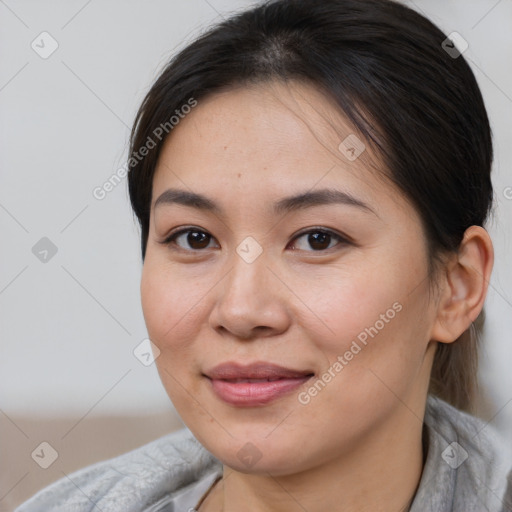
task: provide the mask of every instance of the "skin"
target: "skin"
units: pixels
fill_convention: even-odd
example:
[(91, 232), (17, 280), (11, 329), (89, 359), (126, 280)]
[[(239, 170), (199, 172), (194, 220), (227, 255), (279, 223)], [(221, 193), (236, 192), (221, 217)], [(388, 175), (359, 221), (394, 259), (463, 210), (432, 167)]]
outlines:
[[(352, 162), (337, 147), (353, 131), (329, 99), (305, 83), (268, 83), (222, 91), (201, 100), (165, 141), (154, 176), (149, 236), (141, 283), (141, 300), (149, 337), (161, 352), (155, 361), (165, 389), (186, 425), (203, 445), (224, 464), (224, 476), (203, 501), (199, 511), (393, 511), (408, 510), (420, 480), (423, 463), (421, 435), (430, 372), (437, 342), (450, 343), (459, 337), (482, 310), (493, 261), (493, 247), (486, 230), (475, 225), (468, 229), (459, 253), (446, 258), (435, 292), (429, 293), (426, 241), (417, 211), (396, 187), (383, 180), (369, 147)], [(371, 327), (397, 301), (403, 308), (304, 406), (297, 395), (311, 386), (311, 382), (265, 406), (235, 407), (219, 399), (202, 373), (224, 361), (267, 361), (296, 369), (312, 369), (317, 379), (342, 356), (365, 328)], [(271, 211), (272, 204), (285, 196), (322, 188), (346, 191), (369, 205), (375, 213), (348, 205), (328, 204), (277, 215)], [(204, 194), (222, 206), (222, 215), (178, 204), (161, 204), (154, 210), (154, 200), (170, 187)], [(250, 264), (240, 257), (235, 248), (251, 235), (264, 251)], [(320, 227), (349, 238), (345, 244), (334, 236), (318, 246), (302, 233)], [(160, 243), (175, 228), (199, 230), (211, 236), (202, 241), (183, 235), (168, 246)], [(262, 457), (251, 467), (236, 455), (250, 441)]]

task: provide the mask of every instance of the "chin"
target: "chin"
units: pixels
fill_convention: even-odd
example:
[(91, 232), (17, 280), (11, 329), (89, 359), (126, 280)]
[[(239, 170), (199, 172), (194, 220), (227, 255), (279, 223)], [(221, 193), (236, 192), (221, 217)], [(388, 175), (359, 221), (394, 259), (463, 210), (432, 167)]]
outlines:
[(302, 470), (299, 466), (300, 462), (297, 457), (299, 448), (302, 444), (301, 453), (304, 457), (303, 444), (291, 440), (289, 436), (285, 439), (277, 435), (273, 439), (265, 438), (271, 430), (267, 427), (263, 433), (255, 433), (251, 435), (248, 431), (239, 436), (226, 434), (220, 443), (218, 437), (214, 439), (203, 438), (205, 448), (209, 451), (226, 466), (241, 473), (252, 474), (262, 474), (283, 475), (292, 474)]

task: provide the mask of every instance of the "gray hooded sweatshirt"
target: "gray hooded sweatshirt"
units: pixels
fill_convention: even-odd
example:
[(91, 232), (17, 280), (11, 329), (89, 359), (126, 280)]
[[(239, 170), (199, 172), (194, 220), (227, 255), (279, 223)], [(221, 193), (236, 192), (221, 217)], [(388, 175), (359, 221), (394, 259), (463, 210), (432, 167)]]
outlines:
[[(77, 471), (43, 489), (15, 510), (15, 512), (194, 512), (202, 499), (222, 475), (222, 464), (196, 440), (190, 431), (185, 428), (115, 458), (100, 462)], [(419, 485), (409, 512), (512, 512), (512, 457), (510, 449), (493, 428), (475, 417), (461, 412), (440, 399), (428, 396), (424, 423), (424, 438), (426, 442), (426, 459)]]

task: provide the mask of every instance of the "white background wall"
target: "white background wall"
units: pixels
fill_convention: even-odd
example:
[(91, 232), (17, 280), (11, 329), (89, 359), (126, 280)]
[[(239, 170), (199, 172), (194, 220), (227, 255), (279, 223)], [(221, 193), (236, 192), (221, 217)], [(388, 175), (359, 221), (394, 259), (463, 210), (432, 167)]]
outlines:
[[(129, 129), (143, 96), (170, 56), (194, 37), (198, 30), (231, 11), (251, 4), (241, 0), (115, 0), (6, 1), (0, 3), (0, 220), (2, 231), (0, 258), (0, 410), (7, 415), (28, 413), (45, 415), (153, 412), (172, 407), (153, 366), (144, 367), (131, 352), (147, 336), (140, 305), (139, 285), (141, 266), (138, 228), (129, 207), (126, 180), (100, 201), (93, 197), (92, 190), (106, 181), (126, 160)], [(496, 416), (493, 422), (512, 439), (512, 292), (511, 265), (512, 199), (506, 200), (503, 190), (512, 185), (512, 2), (508, 0), (419, 0), (407, 3), (426, 14), (446, 32), (458, 31), (470, 44), (464, 55), (469, 59), (483, 92), (495, 135), (496, 158), (493, 176), (498, 206), (490, 230), (496, 249), (496, 262), (487, 300), (488, 320), (482, 366), (482, 380), (485, 392), (490, 394)], [(42, 32), (47, 30), (60, 46), (48, 59), (42, 59), (31, 47), (31, 43)], [(59, 250), (47, 263), (40, 262), (31, 249), (42, 237), (48, 237)]]

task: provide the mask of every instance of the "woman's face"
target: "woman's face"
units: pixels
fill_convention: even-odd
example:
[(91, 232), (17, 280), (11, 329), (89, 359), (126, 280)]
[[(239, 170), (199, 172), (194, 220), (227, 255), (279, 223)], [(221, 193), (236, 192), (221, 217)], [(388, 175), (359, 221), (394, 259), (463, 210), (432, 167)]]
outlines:
[[(433, 352), (428, 348), (435, 315), (434, 305), (429, 302), (425, 240), (418, 214), (398, 190), (370, 170), (369, 150), (353, 144), (353, 131), (336, 113), (336, 107), (311, 86), (274, 83), (221, 92), (203, 100), (175, 127), (161, 151), (153, 183), (150, 229), (141, 283), (142, 306), (149, 336), (160, 352), (156, 362), (162, 381), (181, 418), (199, 441), (226, 465), (243, 472), (270, 472), (276, 476), (294, 473), (323, 464), (395, 432), (406, 422), (421, 423)], [(307, 377), (286, 379), (276, 384), (215, 382), (208, 377), (214, 367), (227, 361), (245, 365), (262, 361), (299, 371)], [(209, 202), (160, 200), (155, 209), (154, 202), (170, 189), (203, 196)], [(171, 233), (187, 229), (167, 245), (162, 243)], [(224, 398), (214, 390), (227, 389)], [(286, 200), (304, 194), (303, 200)]]

